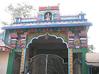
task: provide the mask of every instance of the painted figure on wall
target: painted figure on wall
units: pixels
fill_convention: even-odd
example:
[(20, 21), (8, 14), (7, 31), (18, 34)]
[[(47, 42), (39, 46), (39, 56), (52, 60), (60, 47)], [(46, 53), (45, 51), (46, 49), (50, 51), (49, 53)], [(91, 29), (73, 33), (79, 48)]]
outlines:
[(44, 20), (48, 20), (46, 21), (51, 20), (52, 20), (52, 13), (50, 12), (46, 12), (44, 16)]

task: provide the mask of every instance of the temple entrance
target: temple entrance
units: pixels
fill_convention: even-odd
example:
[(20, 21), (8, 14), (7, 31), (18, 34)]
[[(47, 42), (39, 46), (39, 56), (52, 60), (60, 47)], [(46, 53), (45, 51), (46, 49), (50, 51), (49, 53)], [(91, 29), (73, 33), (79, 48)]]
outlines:
[(58, 38), (53, 36), (47, 35), (43, 35), (45, 36), (41, 36), (32, 40), (32, 41), (28, 46), (27, 50), (25, 51), (27, 52), (26, 55), (26, 64), (27, 62), (26, 67), (26, 69), (25, 69), (27, 73), (29, 72), (31, 74), (68, 74), (68, 49), (66, 43), (65, 44), (61, 38)]

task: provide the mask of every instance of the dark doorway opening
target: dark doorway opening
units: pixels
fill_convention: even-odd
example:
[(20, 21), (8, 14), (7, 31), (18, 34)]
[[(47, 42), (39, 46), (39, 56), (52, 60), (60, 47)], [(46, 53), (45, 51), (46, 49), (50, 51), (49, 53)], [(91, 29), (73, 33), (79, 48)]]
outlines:
[[(68, 74), (68, 49), (66, 44), (64, 43), (63, 42), (61, 38), (57, 38), (53, 36), (45, 35), (46, 36), (42, 36), (37, 39), (33, 39), (32, 42), (33, 43), (30, 43), (27, 49), (26, 58), (27, 64), (28, 62), (28, 67), (27, 69), (29, 70), (26, 70), (32, 74)], [(50, 66), (48, 67), (47, 68), (47, 72), (45, 72), (46, 60), (47, 62), (47, 66)], [(36, 70), (32, 67), (34, 67), (34, 65), (36, 66)], [(48, 58), (45, 57), (49, 56), (48, 57)], [(55, 69), (54, 71), (52, 70)], [(33, 64), (34, 62), (35, 64)], [(39, 66), (38, 64), (39, 62)], [(40, 67), (41, 65), (41, 69)], [(36, 60), (37, 59), (39, 60)], [(62, 69), (59, 69), (60, 68)]]
[(99, 67), (94, 67), (93, 65), (92, 70), (92, 74), (99, 74)]

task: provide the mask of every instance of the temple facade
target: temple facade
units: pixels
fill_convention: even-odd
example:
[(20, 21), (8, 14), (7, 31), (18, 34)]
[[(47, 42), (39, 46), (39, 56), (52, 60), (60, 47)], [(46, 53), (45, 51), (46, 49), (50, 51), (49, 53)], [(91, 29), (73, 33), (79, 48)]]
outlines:
[(76, 15), (61, 16), (61, 15), (59, 12), (59, 7), (57, 6), (50, 6), (46, 7), (39, 7), (39, 12), (37, 17), (33, 18), (16, 18), (13, 24), (2, 27), (5, 31), (4, 42), (6, 44), (10, 47), (10, 52), (9, 50), (8, 58), (7, 69), (6, 74), (48, 74), (88, 74), (88, 66), (86, 63), (85, 56), (88, 51), (88, 43), (87, 34), (89, 26), (91, 26), (91, 23), (85, 18), (85, 14), (84, 13), (80, 13)]

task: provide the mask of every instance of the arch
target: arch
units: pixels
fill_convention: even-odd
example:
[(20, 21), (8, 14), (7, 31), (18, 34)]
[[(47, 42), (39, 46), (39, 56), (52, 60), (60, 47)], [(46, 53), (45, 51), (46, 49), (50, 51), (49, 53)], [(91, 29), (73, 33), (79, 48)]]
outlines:
[[(31, 39), (31, 41), (27, 44), (27, 46), (26, 46), (26, 50), (25, 50), (25, 67), (27, 67), (26, 61), (27, 62), (27, 59), (26, 59), (27, 53), (26, 52), (30, 52), (29, 50), (31, 50), (32, 47), (36, 45), (34, 45), (37, 42), (41, 40), (42, 41), (43, 40), (43, 43), (45, 42), (45, 43), (49, 43), (50, 46), (51, 42), (53, 43), (57, 42), (57, 43), (60, 43), (60, 45), (58, 45), (58, 48), (60, 47), (60, 48), (64, 50), (65, 49), (65, 52), (64, 52), (65, 54), (62, 54), (60, 55), (59, 53), (61, 53), (61, 52), (59, 52), (59, 51), (61, 51), (60, 49), (58, 49), (59, 51), (58, 51), (59, 53), (55, 53), (55, 55), (58, 55), (59, 56), (59, 58), (62, 58), (63, 59), (64, 58), (64, 61), (63, 61), (64, 64), (66, 64), (65, 62), (68, 62), (68, 46), (67, 44), (62, 37), (59, 37), (55, 35), (52, 35), (47, 33), (47, 34), (39, 35), (40, 36), (34, 37)], [(39, 54), (33, 55), (31, 57), (28, 58), (33, 58), (33, 57), (41, 54), (42, 55), (42, 54), (54, 54), (52, 53), (54, 48), (50, 49), (52, 52), (42, 53), (41, 52)], [(65, 57), (66, 57), (66, 53), (67, 53), (67, 58), (64, 58), (64, 55), (65, 55)], [(56, 51), (57, 47), (56, 47), (55, 51)], [(51, 47), (49, 46), (49, 48)], [(48, 48), (47, 49), (49, 50)], [(62, 45), (60, 46), (60, 45)], [(62, 48), (61, 47), (62, 46)], [(34, 43), (34, 44), (33, 43)], [(53, 44), (52, 44), (53, 45)], [(53, 46), (52, 46), (53, 47)], [(44, 47), (45, 48), (45, 47)], [(66, 49), (67, 49), (67, 50)], [(27, 50), (28, 50), (28, 51)], [(45, 51), (46, 52), (46, 51)], [(32, 52), (31, 52), (32, 53)], [(66, 52), (66, 53), (65, 52)], [(65, 60), (66, 60), (66, 61)], [(68, 63), (67, 63), (68, 64)], [(68, 66), (68, 65), (67, 65)], [(68, 68), (69, 68), (69, 67)]]
[(29, 47), (27, 46), (31, 43), (33, 43), (31, 42), (35, 39), (37, 39), (43, 36), (48, 36), (46, 35), (51, 36), (52, 36), (56, 38), (57, 39), (61, 39), (63, 43), (65, 43), (67, 46), (68, 49), (68, 45), (66, 41), (64, 41), (64, 39), (62, 37), (55, 35), (47, 33), (45, 34), (43, 34), (36, 37), (33, 37), (30, 41), (30, 43), (29, 41), (26, 47), (27, 48)]

